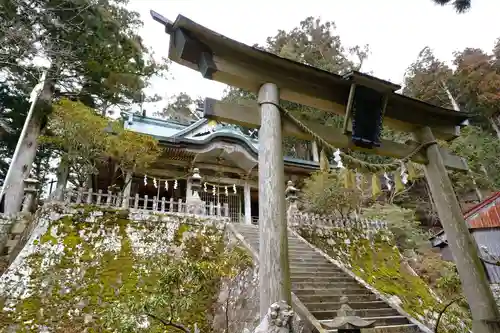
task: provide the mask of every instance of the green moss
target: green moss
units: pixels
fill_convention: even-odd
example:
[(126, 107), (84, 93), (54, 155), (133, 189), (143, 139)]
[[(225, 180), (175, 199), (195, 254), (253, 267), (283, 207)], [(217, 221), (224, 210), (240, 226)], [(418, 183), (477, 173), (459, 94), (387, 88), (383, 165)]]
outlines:
[[(347, 266), (357, 275), (381, 292), (390, 296), (395, 295), (401, 299), (403, 309), (416, 318), (425, 317), (426, 312), (438, 311), (443, 307), (432, 294), (427, 284), (419, 277), (412, 274), (405, 265), (399, 251), (395, 245), (393, 237), (387, 232), (379, 232), (374, 235), (371, 240), (363, 236), (363, 230), (353, 229), (349, 230), (303, 227), (297, 231), (307, 240)], [(443, 331), (454, 332), (462, 332), (463, 329), (457, 327), (458, 317), (453, 315), (448, 317), (450, 324), (445, 328), (440, 327)]]
[[(178, 217), (170, 227), (177, 225), (172, 241), (167, 240), (167, 224), (160, 222), (136, 223), (128, 220), (126, 211), (106, 210), (92, 222), (85, 222), (97, 209), (81, 205), (73, 216), (66, 216), (52, 223), (47, 232), (39, 240), (45, 246), (27, 258), (26, 262), (31, 270), (29, 286), (33, 292), (31, 296), (17, 300), (15, 311), (0, 314), (0, 327), (16, 327), (16, 332), (33, 331), (35, 326), (46, 326), (57, 332), (165, 332), (165, 328), (158, 322), (151, 319), (148, 328), (142, 328), (137, 325), (145, 314), (145, 308), (166, 320), (171, 319), (191, 327), (196, 323), (202, 332), (210, 332), (213, 305), (217, 297), (220, 283), (223, 278), (231, 277), (252, 264), (251, 257), (238, 247), (229, 249), (225, 246), (223, 231), (214, 225), (202, 224), (195, 220)], [(134, 251), (134, 241), (141, 241), (148, 253)], [(142, 235), (139, 240), (131, 238), (128, 229), (134, 230)], [(112, 239), (120, 245), (115, 248), (101, 245)], [(64, 246), (62, 253), (50, 251), (51, 243), (54, 249), (58, 246)], [(53, 263), (49, 268), (43, 265), (50, 258)], [(154, 251), (167, 245), (168, 249)]]

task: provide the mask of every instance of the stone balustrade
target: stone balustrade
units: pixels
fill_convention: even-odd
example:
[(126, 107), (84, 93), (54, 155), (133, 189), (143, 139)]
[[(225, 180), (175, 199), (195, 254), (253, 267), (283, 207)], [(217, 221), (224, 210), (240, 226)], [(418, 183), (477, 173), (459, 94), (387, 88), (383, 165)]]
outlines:
[(168, 201), (165, 197), (160, 198), (153, 196), (152, 198), (147, 195), (141, 196), (137, 194), (131, 197), (124, 197), (121, 193), (103, 192), (101, 189), (95, 192), (91, 189), (81, 188), (77, 190), (66, 189), (64, 195), (64, 202), (67, 204), (86, 204), (114, 208), (128, 208), (138, 210), (143, 210), (161, 213), (173, 213), (192, 214), (204, 216), (225, 217), (229, 217), (229, 208), (228, 203), (206, 203), (201, 201), (200, 206), (193, 210), (192, 203), (188, 202), (184, 199), (175, 200), (171, 197)]
[(296, 211), (295, 213), (288, 216), (288, 224), (291, 226), (314, 225), (337, 228), (357, 229), (355, 228), (370, 230), (378, 230), (387, 229), (387, 223), (379, 220), (371, 220), (359, 218), (341, 218), (331, 215), (322, 215), (299, 211)]

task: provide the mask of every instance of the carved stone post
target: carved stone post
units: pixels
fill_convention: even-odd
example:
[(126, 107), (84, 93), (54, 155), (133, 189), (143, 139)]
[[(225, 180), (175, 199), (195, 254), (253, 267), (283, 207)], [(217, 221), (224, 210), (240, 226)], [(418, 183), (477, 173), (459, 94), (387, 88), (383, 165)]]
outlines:
[(287, 333), (291, 332), (294, 313), (290, 305), (283, 301), (279, 301), (281, 302), (276, 302), (271, 305), (262, 319), (258, 327), (254, 331), (254, 333)]
[(297, 201), (297, 193), (298, 191), (294, 186), (293, 182), (291, 180), (287, 182), (287, 187), (285, 191), (285, 197), (289, 204), (287, 212), (287, 219), (288, 225), (291, 225), (296, 223), (296, 216), (298, 212)]
[(190, 196), (186, 198), (186, 212), (192, 214), (202, 214), (203, 202), (200, 197), (198, 193), (201, 183), (202, 178), (199, 173), (199, 169), (194, 167), (193, 171), (193, 175), (188, 180), (191, 184), (191, 190), (194, 192)]
[(25, 186), (24, 190), (25, 194), (25, 196), (22, 208), (22, 212), (25, 213), (29, 213), (33, 211), (36, 198), (37, 186), (39, 182), (38, 180), (30, 178), (24, 180)]
[(251, 208), (251, 193), (250, 184), (246, 181), (245, 180), (244, 187), (244, 207), (245, 215), (244, 220), (245, 224), (251, 225), (252, 223)]
[(270, 83), (266, 83), (260, 88), (258, 99), (261, 109), (261, 126), (259, 132), (259, 229), (260, 233), (259, 264), (260, 314), (264, 319), (271, 304), (282, 300), (291, 305), (291, 286), (289, 269), (287, 227), (285, 214), (284, 181), (284, 167), (282, 145), (282, 131), (280, 111), (274, 104), (279, 104), (279, 91), (277, 85)]

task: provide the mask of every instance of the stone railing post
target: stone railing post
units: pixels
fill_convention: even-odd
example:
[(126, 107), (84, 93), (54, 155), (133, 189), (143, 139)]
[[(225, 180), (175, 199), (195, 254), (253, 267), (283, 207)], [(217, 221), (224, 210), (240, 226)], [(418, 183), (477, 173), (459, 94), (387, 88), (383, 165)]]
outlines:
[(285, 191), (285, 196), (286, 200), (289, 204), (287, 212), (287, 217), (288, 225), (292, 225), (297, 224), (297, 218), (296, 218), (298, 213), (297, 200), (297, 193), (298, 191), (294, 186), (293, 182), (291, 180), (287, 182), (287, 187)]
[(30, 178), (24, 180), (25, 186), (24, 190), (25, 194), (25, 196), (22, 208), (22, 212), (25, 213), (30, 213), (34, 211), (34, 207), (36, 199), (37, 188), (38, 180)]

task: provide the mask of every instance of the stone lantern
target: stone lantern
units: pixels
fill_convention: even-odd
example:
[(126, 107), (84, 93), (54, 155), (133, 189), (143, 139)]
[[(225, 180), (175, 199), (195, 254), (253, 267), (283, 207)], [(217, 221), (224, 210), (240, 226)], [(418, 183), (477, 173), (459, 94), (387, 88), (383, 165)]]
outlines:
[(186, 201), (187, 208), (187, 212), (193, 214), (203, 214), (205, 208), (204, 204), (199, 195), (199, 191), (201, 187), (201, 182), (202, 178), (199, 173), (199, 169), (194, 167), (193, 171), (193, 175), (189, 179), (190, 184), (192, 193), (192, 195), (187, 196)]
[(290, 179), (287, 183), (287, 187), (285, 191), (285, 196), (287, 201), (291, 203), (289, 204), (295, 204), (297, 200), (297, 195), (298, 189), (294, 187), (294, 185), (292, 181)]
[(298, 199), (297, 195), (298, 189), (294, 187), (293, 183), (290, 179), (287, 183), (287, 187), (285, 191), (285, 197), (289, 204), (287, 212), (287, 219), (288, 225), (293, 225), (297, 223), (298, 223), (297, 218), (298, 209), (297, 204), (297, 199)]
[(35, 204), (36, 200), (37, 186), (39, 182), (38, 180), (30, 178), (24, 180), (25, 186), (24, 190), (25, 194), (24, 202), (23, 203), (22, 208), (22, 212), (28, 213), (34, 211), (32, 210), (36, 209)]
[(194, 168), (193, 170), (193, 174), (190, 178), (191, 186), (191, 190), (193, 191), (193, 195), (197, 195), (199, 197), (198, 193), (201, 187), (201, 182), (202, 178), (199, 173), (199, 169), (198, 168)]

